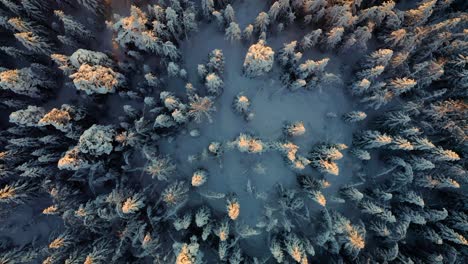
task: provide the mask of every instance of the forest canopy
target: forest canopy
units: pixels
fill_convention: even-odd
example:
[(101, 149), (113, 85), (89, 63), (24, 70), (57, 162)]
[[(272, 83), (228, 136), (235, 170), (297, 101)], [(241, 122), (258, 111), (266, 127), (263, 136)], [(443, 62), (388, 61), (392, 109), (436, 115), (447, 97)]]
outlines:
[(467, 132), (468, 128), (468, 2), (461, 0), (149, 0), (0, 0), (0, 264), (44, 263), (161, 263), (191, 264), (214, 263), (338, 263), (459, 264), (468, 262)]

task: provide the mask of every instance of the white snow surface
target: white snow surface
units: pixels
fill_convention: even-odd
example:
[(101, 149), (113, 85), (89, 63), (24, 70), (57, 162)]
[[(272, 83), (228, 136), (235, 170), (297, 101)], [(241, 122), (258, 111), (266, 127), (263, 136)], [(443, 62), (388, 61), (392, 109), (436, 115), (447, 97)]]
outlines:
[[(160, 152), (171, 156), (177, 164), (178, 175), (189, 181), (193, 172), (200, 168), (206, 169), (209, 173), (207, 182), (198, 190), (236, 194), (241, 206), (239, 221), (254, 227), (262, 214), (265, 201), (257, 199), (246, 191), (248, 179), (258, 192), (266, 192), (269, 196), (267, 202), (275, 202), (275, 184), (280, 183), (287, 187), (298, 188), (296, 178), (297, 172), (293, 171), (278, 152), (273, 150), (260, 154), (245, 154), (233, 149), (225, 150), (221, 163), (214, 158), (204, 161), (189, 163), (188, 157), (199, 153), (214, 141), (225, 143), (233, 140), (241, 133), (251, 134), (266, 142), (272, 142), (284, 138), (283, 128), (286, 122), (303, 121), (306, 128), (305, 135), (289, 139), (300, 147), (298, 154), (306, 156), (315, 143), (342, 143), (351, 146), (353, 127), (344, 123), (339, 116), (352, 110), (352, 101), (345, 91), (345, 86), (330, 87), (326, 90), (303, 90), (291, 92), (279, 80), (281, 70), (276, 64), (272, 71), (259, 78), (249, 78), (242, 75), (243, 61), (250, 45), (257, 42), (248, 43), (226, 41), (221, 31), (213, 24), (200, 26), (200, 31), (183, 43), (181, 49), (185, 63), (184, 68), (188, 70), (190, 82), (199, 90), (205, 89), (198, 79), (196, 68), (198, 64), (206, 63), (208, 53), (215, 49), (221, 49), (225, 55), (224, 91), (216, 101), (217, 110), (213, 117), (213, 123), (204, 122), (200, 124), (191, 123), (185, 132), (176, 136), (172, 140), (162, 139), (160, 143)], [(326, 197), (335, 193), (338, 188), (350, 180), (352, 168), (350, 154), (345, 150), (343, 159), (337, 162), (340, 168), (340, 176), (324, 176), (332, 185), (324, 191)], [(261, 9), (262, 1), (235, 2), (236, 17), (242, 29), (252, 21)], [(304, 30), (291, 26), (279, 35), (270, 34), (267, 38), (267, 44), (277, 53), (284, 43), (300, 39), (309, 29)], [(232, 106), (233, 101), (240, 92), (251, 100), (251, 110), (255, 115), (252, 121), (245, 121), (242, 115), (237, 114)], [(340, 73), (340, 68), (343, 64), (339, 57), (321, 53), (317, 50), (304, 52), (303, 61), (310, 59), (317, 60), (327, 57), (331, 58), (326, 70), (335, 73)], [(183, 83), (177, 80), (171, 80), (167, 89), (181, 96), (186, 92)], [(226, 210), (225, 199), (211, 200), (201, 198), (222, 211)], [(265, 237), (257, 236), (246, 241), (254, 248), (262, 245), (254, 242)], [(310, 199), (306, 199), (306, 205), (313, 211), (321, 208)], [(320, 177), (319, 173), (308, 166), (302, 173), (311, 174)], [(265, 174), (257, 174), (254, 169), (259, 164), (265, 168)], [(193, 137), (188, 133), (193, 129), (199, 129), (200, 137)], [(338, 118), (326, 117), (329, 112), (335, 113)]]

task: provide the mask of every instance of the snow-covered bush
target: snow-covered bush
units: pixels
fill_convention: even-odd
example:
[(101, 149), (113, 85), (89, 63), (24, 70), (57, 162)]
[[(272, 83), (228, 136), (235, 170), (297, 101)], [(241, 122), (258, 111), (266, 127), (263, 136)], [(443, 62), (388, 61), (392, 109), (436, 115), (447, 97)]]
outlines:
[(243, 70), (246, 75), (250, 77), (255, 77), (263, 75), (270, 71), (272, 69), (274, 60), (274, 51), (270, 47), (266, 46), (264, 41), (260, 40), (259, 42), (250, 46), (246, 55), (243, 66)]
[(221, 76), (224, 72), (225, 61), (223, 52), (219, 49), (216, 49), (211, 51), (208, 57), (208, 61), (206, 65), (207, 72), (211, 72), (216, 73)]
[(229, 142), (229, 146), (237, 148), (240, 152), (257, 153), (261, 153), (267, 150), (269, 148), (268, 147), (265, 143), (258, 139), (256, 139), (249, 135), (245, 134), (240, 134), (238, 138), (235, 140), (231, 142)]
[(113, 149), (113, 145), (112, 145), (115, 132), (112, 126), (94, 125), (89, 128), (83, 132), (79, 139), (77, 147), (81, 153), (89, 154), (95, 156), (99, 156), (105, 154), (110, 154)]
[(225, 34), (225, 38), (230, 41), (239, 40), (241, 39), (241, 30), (238, 24), (234, 22), (230, 22), (229, 27), (226, 28)]
[(29, 96), (35, 98), (41, 97), (41, 91), (43, 88), (47, 88), (48, 84), (47, 84), (45, 79), (32, 70), (32, 68), (21, 68), (23, 69), (7, 70), (0, 70), (0, 90), (8, 90), (17, 94)]
[(97, 66), (93, 66), (86, 64), (84, 64), (79, 67), (78, 71), (70, 76), (73, 80), (76, 89), (84, 91), (87, 95), (96, 94), (101, 94), (114, 93), (118, 87), (121, 87), (125, 81), (125, 77), (121, 74), (117, 72), (110, 68), (98, 65)]
[(30, 105), (25, 109), (16, 111), (11, 113), (9, 117), (9, 121), (20, 126), (35, 127), (39, 121), (43, 116), (45, 114), (45, 110), (41, 107), (34, 106)]
[(133, 44), (142, 50), (155, 52), (162, 50), (161, 44), (157, 43), (158, 38), (156, 36), (153, 31), (147, 28), (148, 20), (147, 15), (139, 8), (135, 6), (131, 6), (130, 12), (130, 16), (126, 17), (118, 18), (118, 21), (111, 25), (113, 30), (116, 34), (115, 41), (124, 48), (126, 45)]
[(242, 114), (247, 121), (249, 121), (253, 119), (254, 115), (255, 114), (251, 112), (250, 107), (250, 102), (249, 98), (241, 93), (235, 97), (233, 104), (234, 109), (237, 113)]
[(86, 160), (80, 155), (80, 151), (78, 147), (74, 147), (66, 152), (62, 158), (58, 161), (58, 168), (62, 170), (62, 169), (71, 170), (76, 170), (88, 168), (90, 166), (87, 160)]
[(39, 125), (43, 126), (46, 125), (52, 125), (58, 129), (64, 132), (65, 132), (71, 128), (71, 124), (69, 123), (71, 119), (71, 117), (69, 113), (65, 111), (54, 108), (49, 112), (39, 121)]
[(174, 77), (179, 75), (180, 70), (179, 66), (175, 63), (174, 62), (170, 62), (167, 67), (167, 71), (169, 76)]
[(206, 75), (205, 80), (205, 85), (207, 88), (209, 93), (213, 95), (219, 95), (222, 91), (224, 87), (224, 83), (222, 79), (215, 73), (210, 73)]
[(287, 135), (292, 136), (300, 136), (304, 134), (305, 134), (306, 130), (303, 122), (299, 121), (298, 121), (286, 125), (285, 128)]
[(244, 95), (240, 94), (235, 98), (234, 102), (234, 106), (236, 111), (240, 113), (245, 113), (249, 110), (250, 102), (250, 100)]
[(111, 59), (105, 54), (101, 52), (94, 51), (83, 49), (77, 49), (69, 58), (69, 62), (70, 60), (71, 65), (78, 69), (81, 65), (85, 64), (92, 65), (98, 65), (105, 66), (109, 67), (113, 65), (113, 63)]
[(227, 211), (228, 215), (231, 220), (235, 220), (239, 217), (240, 211), (240, 205), (237, 199), (235, 198), (229, 198), (227, 202)]
[(192, 176), (191, 181), (192, 186), (197, 187), (201, 186), (202, 185), (207, 181), (208, 175), (207, 171), (205, 170), (198, 170), (194, 172)]
[(222, 155), (223, 151), (222, 146), (220, 142), (211, 142), (208, 147), (208, 151), (213, 155), (218, 156), (218, 157)]

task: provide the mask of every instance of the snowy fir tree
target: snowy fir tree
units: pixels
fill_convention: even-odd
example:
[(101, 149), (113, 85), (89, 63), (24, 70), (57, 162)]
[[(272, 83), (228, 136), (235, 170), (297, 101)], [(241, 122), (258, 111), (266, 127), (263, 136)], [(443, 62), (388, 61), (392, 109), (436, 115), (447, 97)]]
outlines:
[(274, 51), (270, 47), (266, 46), (264, 41), (260, 40), (259, 42), (250, 46), (247, 53), (244, 61), (243, 68), (245, 74), (250, 77), (256, 77), (264, 74), (268, 72), (272, 69), (274, 61)]

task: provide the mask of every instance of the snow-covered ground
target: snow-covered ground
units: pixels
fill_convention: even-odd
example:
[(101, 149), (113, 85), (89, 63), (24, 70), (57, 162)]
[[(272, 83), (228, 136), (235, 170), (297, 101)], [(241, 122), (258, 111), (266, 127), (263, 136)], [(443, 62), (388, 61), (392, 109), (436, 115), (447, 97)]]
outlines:
[[(303, 121), (306, 129), (306, 133), (291, 140), (300, 147), (298, 153), (306, 156), (315, 143), (342, 143), (351, 145), (353, 128), (340, 119), (342, 114), (352, 110), (351, 99), (345, 90), (344, 85), (339, 85), (322, 90), (305, 90), (293, 92), (287, 89), (279, 79), (281, 69), (276, 65), (268, 75), (253, 79), (246, 77), (242, 74), (242, 64), (250, 44), (237, 42), (232, 43), (224, 39), (223, 33), (218, 30), (214, 24), (201, 26), (200, 31), (183, 44), (182, 49), (185, 66), (189, 74), (189, 80), (197, 89), (204, 89), (196, 74), (196, 65), (205, 63), (208, 53), (215, 49), (221, 49), (225, 55), (224, 90), (221, 96), (216, 99), (216, 112), (211, 123), (206, 121), (198, 125), (191, 125), (185, 134), (181, 134), (170, 140), (163, 139), (161, 143), (161, 153), (168, 154), (176, 161), (180, 177), (190, 180), (191, 174), (200, 167), (209, 171), (208, 183), (201, 187), (201, 192), (210, 191), (225, 193), (236, 193), (241, 206), (240, 220), (252, 226), (257, 223), (263, 211), (263, 206), (267, 203), (275, 202), (275, 185), (279, 183), (287, 187), (294, 187), (296, 183), (296, 175), (301, 172), (292, 170), (278, 151), (271, 150), (261, 154), (251, 154), (241, 153), (235, 149), (226, 149), (221, 162), (213, 158), (204, 161), (188, 162), (189, 156), (201, 153), (213, 141), (226, 143), (233, 140), (241, 133), (250, 134), (266, 142), (274, 142), (285, 138), (283, 129), (286, 122)], [(325, 195), (332, 195), (338, 187), (349, 181), (352, 174), (351, 161), (345, 151), (345, 157), (339, 162), (340, 176), (326, 176), (327, 180), (332, 184)], [(240, 92), (249, 98), (254, 118), (250, 121), (246, 121), (243, 116), (236, 113), (232, 107), (233, 101)], [(300, 38), (303, 31), (299, 29), (287, 30), (280, 37), (272, 36), (266, 42), (277, 53), (283, 44)], [(255, 5), (250, 5), (250, 1), (234, 5), (241, 26), (252, 22), (258, 12)], [(337, 56), (331, 58), (327, 71), (340, 74), (342, 62)], [(304, 54), (303, 60), (309, 59), (318, 60), (328, 56), (315, 49)], [(181, 82), (171, 81), (167, 90), (180, 94), (184, 94), (185, 88)], [(268, 194), (266, 201), (256, 198), (246, 191), (249, 180), (258, 193)], [(206, 200), (212, 205), (224, 211), (226, 203), (222, 200)], [(188, 132), (193, 129), (198, 129), (202, 134), (198, 137), (191, 137)], [(302, 172), (320, 177), (318, 173), (308, 167)], [(337, 118), (329, 118), (328, 113), (335, 113)], [(307, 204), (311, 208), (319, 209), (317, 205)]]

